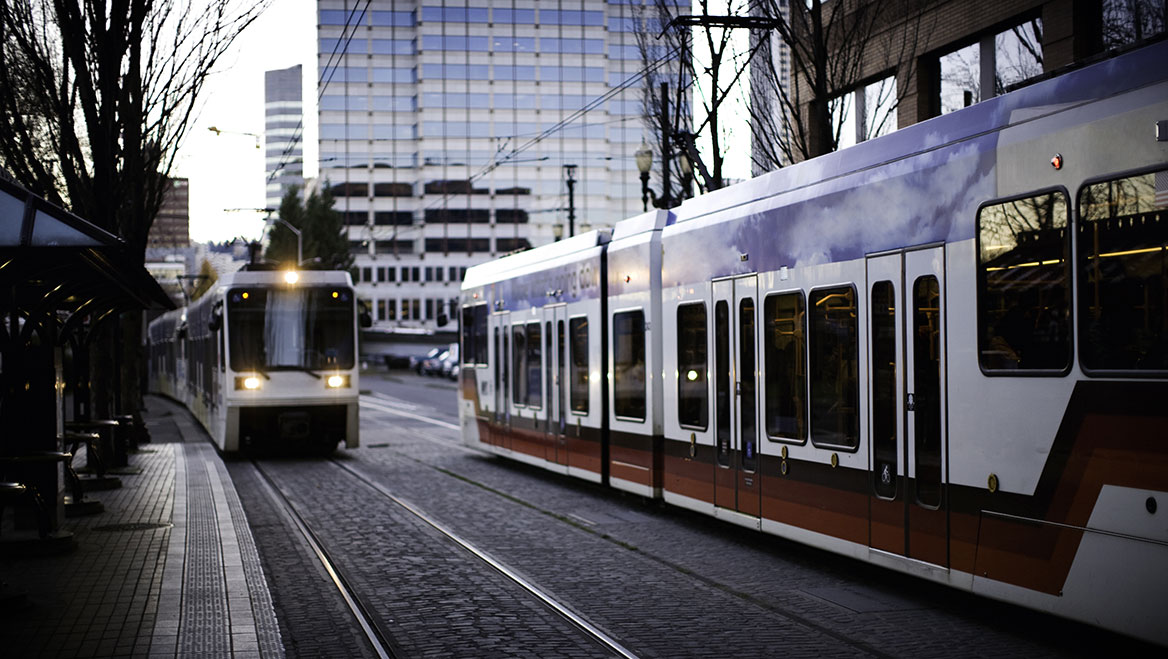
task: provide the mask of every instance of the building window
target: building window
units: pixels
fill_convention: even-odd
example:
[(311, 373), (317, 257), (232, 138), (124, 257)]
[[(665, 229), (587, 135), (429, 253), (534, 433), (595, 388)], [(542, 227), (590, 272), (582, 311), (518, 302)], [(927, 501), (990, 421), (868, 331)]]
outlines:
[(983, 207), (978, 213), (977, 226), (979, 263), (978, 284), (979, 361), (983, 371), (1004, 374), (1021, 371), (1044, 371), (1054, 374), (1063, 372), (1070, 366), (1071, 354), (1069, 309), (1070, 289), (1069, 235), (1067, 231), (1067, 200), (1061, 192), (1052, 192)]
[(859, 441), (858, 378), (858, 338), (856, 293), (852, 286), (813, 290), (809, 296), (808, 305), (811, 310), (809, 321), (810, 381), (810, 427), (812, 442), (817, 445), (855, 449)]
[[(939, 60), (941, 83), (939, 105), (942, 115), (1004, 93), (1010, 85), (1043, 74), (1042, 19), (1034, 19), (970, 45), (941, 56)], [(989, 84), (992, 88), (982, 88)]]

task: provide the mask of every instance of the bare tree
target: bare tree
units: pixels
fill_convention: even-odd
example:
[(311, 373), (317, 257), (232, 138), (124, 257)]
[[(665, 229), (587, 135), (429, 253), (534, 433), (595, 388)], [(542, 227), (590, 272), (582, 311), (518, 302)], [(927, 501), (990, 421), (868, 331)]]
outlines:
[[(134, 259), (144, 259), (148, 231), (160, 206), (179, 145), (191, 124), (195, 103), (212, 69), (237, 36), (263, 12), (269, 0), (240, 5), (234, 0), (6, 0), (0, 4), (0, 103), (6, 118), (5, 130), (0, 130), (0, 165), (29, 190), (124, 238)], [(141, 367), (139, 315), (124, 314), (120, 334), (105, 323), (104, 335), (94, 339), (94, 379), (113, 378), (110, 343), (119, 334), (124, 344), (122, 401), (135, 406), (140, 397), (137, 373)], [(95, 387), (94, 412), (109, 412), (111, 381)]]
[(267, 1), (237, 9), (234, 0), (115, 0), (107, 3), (99, 0), (9, 0), (0, 7), (0, 104), (10, 120), (6, 131), (0, 132), (0, 161), (22, 185), (125, 239), (139, 253), (144, 253), (147, 233), (163, 197), (177, 150), (190, 125), (196, 100), (214, 66), (238, 35), (266, 9)]
[[(859, 0), (792, 2), (785, 0), (753, 0), (753, 14), (769, 22), (771, 30), (754, 34), (752, 40), (760, 52), (752, 59), (750, 116), (752, 136), (752, 159), (756, 173), (766, 171), (837, 150), (841, 141), (846, 118), (853, 112), (864, 140), (890, 130), (899, 98), (904, 96), (913, 73), (913, 50), (921, 34), (926, 0), (901, 0), (893, 2), (870, 2)], [(872, 87), (862, 107), (858, 107), (856, 91), (879, 82)]]
[[(737, 53), (733, 41), (733, 26), (727, 18), (749, 13), (749, 0), (729, 0), (726, 10), (730, 17), (710, 14), (710, 0), (700, 0), (693, 15), (672, 0), (656, 0), (641, 10), (638, 43), (647, 73), (644, 88), (644, 114), (647, 127), (654, 136), (658, 153), (688, 154), (699, 170), (699, 185), (708, 190), (720, 188), (726, 183), (723, 168), (728, 152), (729, 127), (718, 117), (723, 105), (735, 96), (739, 83), (745, 79), (752, 52)], [(696, 140), (708, 141), (707, 162), (697, 161)], [(668, 83), (667, 116), (663, 121), (661, 82)], [(693, 102), (695, 92), (703, 120), (695, 125)], [(680, 186), (664, 193), (671, 199), (680, 199), (684, 192)], [(669, 144), (662, 144), (663, 135), (668, 135)]]

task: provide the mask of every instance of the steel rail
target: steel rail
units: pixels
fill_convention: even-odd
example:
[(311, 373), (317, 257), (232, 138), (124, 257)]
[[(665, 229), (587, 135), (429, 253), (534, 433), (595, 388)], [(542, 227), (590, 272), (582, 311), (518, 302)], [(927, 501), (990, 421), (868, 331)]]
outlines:
[(388, 633), (381, 629), (374, 623), (367, 607), (360, 600), (351, 586), (340, 572), (317, 536), (307, 525), (286, 496), (279, 490), (274, 481), (254, 458), (251, 463), (261, 477), (260, 482), (281, 513), (294, 525), (304, 538), (327, 573), (367, 638), (372, 648), (381, 659), (390, 659), (404, 655)]
[(533, 583), (457, 534), (413, 505), (397, 496), (365, 475), (334, 459), (334, 465), (350, 474), (366, 485), (387, 498), (445, 536), (513, 582), (531, 594), (597, 642), (621, 657), (634, 659), (638, 656), (621, 645), (614, 639), (544, 591)]

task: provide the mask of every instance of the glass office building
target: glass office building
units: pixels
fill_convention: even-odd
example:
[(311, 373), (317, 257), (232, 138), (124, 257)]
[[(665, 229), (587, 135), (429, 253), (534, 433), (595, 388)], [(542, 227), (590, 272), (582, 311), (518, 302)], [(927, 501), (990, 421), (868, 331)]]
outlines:
[(287, 69), (265, 71), (265, 118), (264, 141), (266, 183), (265, 188), (266, 207), (278, 209), (285, 192), (291, 187), (303, 188), (305, 183), (303, 175), (303, 151), (301, 142), (303, 113), (302, 96), (302, 66), (298, 65)]
[[(441, 315), (451, 317), (462, 274), (473, 264), (587, 229), (608, 226), (642, 211), (640, 183), (633, 156), (643, 139), (641, 61), (636, 32), (641, 2), (592, 0), (371, 0), (319, 0), (318, 5), (320, 174), (345, 218), (355, 258), (359, 296), (371, 303), (376, 323), (434, 326)], [(569, 227), (567, 165), (573, 165), (575, 224)]]

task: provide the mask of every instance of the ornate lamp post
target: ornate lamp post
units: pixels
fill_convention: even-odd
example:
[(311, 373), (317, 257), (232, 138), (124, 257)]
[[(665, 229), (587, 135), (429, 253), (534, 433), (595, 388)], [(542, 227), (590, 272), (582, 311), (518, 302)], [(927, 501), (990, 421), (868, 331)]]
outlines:
[(656, 206), (656, 195), (649, 189), (649, 175), (652, 164), (653, 154), (651, 149), (647, 143), (643, 140), (641, 146), (634, 154), (636, 165), (640, 173), (642, 192), (643, 211), (647, 212), (650, 197), (652, 197)]

